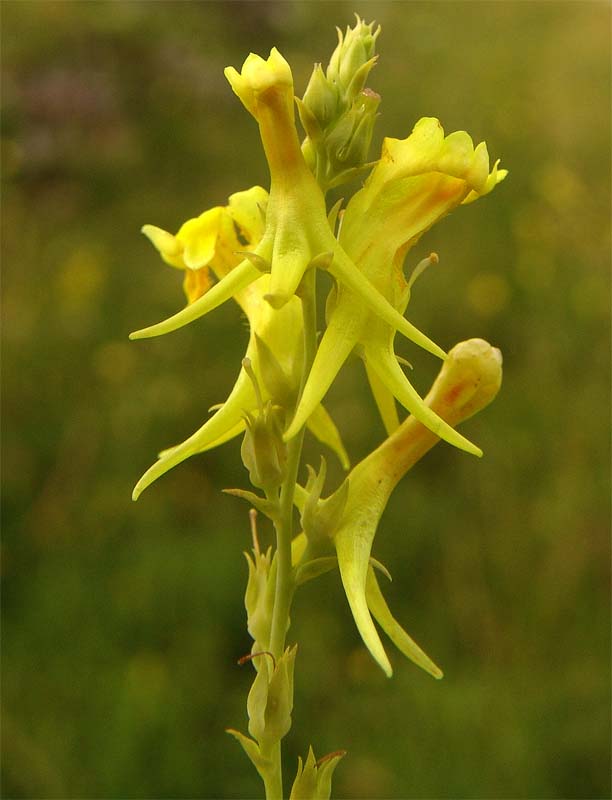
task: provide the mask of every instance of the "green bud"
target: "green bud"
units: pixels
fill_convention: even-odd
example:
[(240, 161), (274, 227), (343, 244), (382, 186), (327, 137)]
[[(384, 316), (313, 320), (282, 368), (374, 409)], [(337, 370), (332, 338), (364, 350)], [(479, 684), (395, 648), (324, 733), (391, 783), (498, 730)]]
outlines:
[[(265, 733), (265, 713), (268, 696), (268, 673), (266, 668), (260, 667), (257, 673), (248, 695), (247, 700), (247, 712), (249, 720), (248, 727), (249, 734), (261, 745), (263, 741)], [(253, 663), (257, 664), (259, 659), (268, 659), (267, 654), (261, 653), (253, 659)]]
[(271, 678), (268, 691), (268, 699), (265, 716), (266, 726), (266, 736), (274, 741), (278, 741), (286, 735), (291, 727), (291, 715), (293, 707), (294, 669), (297, 645), (287, 648), (277, 663)]
[(283, 439), (282, 410), (272, 406), (269, 401), (264, 408), (264, 412), (256, 417), (246, 414), (246, 429), (241, 448), (241, 456), (243, 463), (249, 472), (249, 477), (252, 485), (270, 491), (280, 486), (284, 478), (286, 469), (287, 449)]
[(298, 759), (298, 771), (290, 795), (290, 800), (329, 800), (331, 793), (331, 779), (336, 766), (346, 753), (346, 751), (339, 751), (331, 753), (316, 761), (311, 747), (304, 765), (300, 756)]
[[(340, 91), (349, 103), (364, 86), (369, 71), (375, 62), (375, 44), (380, 31), (380, 26), (373, 32), (374, 22), (367, 24), (356, 15), (357, 22), (353, 28), (347, 28), (345, 35), (338, 28), (338, 44), (331, 57), (327, 70), (327, 78), (338, 85)], [(354, 85), (353, 80), (355, 76), (361, 70), (360, 85)], [(366, 69), (362, 69), (368, 65)]]
[(356, 123), (351, 136), (344, 146), (340, 148), (337, 154), (337, 159), (349, 168), (363, 164), (367, 159), (370, 147), (379, 104), (381, 99), (378, 94), (369, 89), (365, 89), (360, 95), (357, 103), (357, 110), (355, 116)]
[(326, 460), (322, 457), (318, 475), (309, 467), (309, 478), (305, 487), (307, 495), (303, 507), (301, 518), (302, 527), (307, 538), (311, 552), (318, 552), (321, 547), (332, 540), (335, 531), (342, 517), (348, 496), (348, 481), (344, 481), (338, 489), (330, 496), (322, 501), (321, 496), (326, 476)]
[(245, 552), (249, 572), (245, 597), (245, 606), (247, 614), (247, 626), (250, 636), (254, 639), (253, 652), (259, 652), (269, 647), (270, 631), (274, 601), (275, 571), (271, 569), (271, 547), (265, 553), (261, 553), (258, 549), (254, 550), (253, 558)]
[[(303, 104), (316, 120), (321, 130), (325, 129), (336, 117), (338, 104), (338, 91), (335, 84), (326, 78), (320, 63), (316, 64), (302, 99)], [(308, 134), (313, 138), (311, 133), (307, 130)], [(304, 127), (308, 129), (305, 123)]]
[(259, 370), (265, 388), (277, 404), (285, 408), (293, 406), (298, 391), (298, 387), (285, 372), (272, 351), (265, 341), (255, 333), (254, 335), (257, 351)]
[[(249, 718), (249, 733), (266, 749), (278, 742), (287, 734), (291, 727), (291, 717), (293, 706), (294, 667), (297, 645), (286, 649), (282, 656), (272, 665), (260, 668), (248, 696), (247, 707)], [(271, 654), (261, 653), (257, 658), (271, 659)]]
[(380, 28), (373, 29), (374, 23), (366, 24), (357, 16), (357, 23), (344, 34), (338, 29), (338, 44), (332, 55), (325, 74), (319, 63), (315, 66), (303, 98), (297, 105), (306, 136), (301, 148), (306, 162), (324, 191), (350, 180), (369, 167), (366, 162), (380, 96), (368, 89), (364, 89), (370, 71), (376, 62), (375, 45)]
[(344, 169), (350, 168), (363, 164), (367, 159), (380, 100), (380, 95), (367, 88), (359, 96), (351, 108), (341, 119), (328, 136), (326, 142), (326, 147), (331, 163), (341, 164)]
[(241, 455), (243, 463), (248, 470), (251, 483), (255, 486), (269, 492), (279, 487), (284, 479), (287, 455), (287, 449), (283, 437), (283, 409), (273, 406), (270, 400), (264, 406), (258, 381), (249, 358), (244, 358), (242, 364), (253, 384), (259, 408), (257, 417), (245, 412), (246, 429), (241, 448)]

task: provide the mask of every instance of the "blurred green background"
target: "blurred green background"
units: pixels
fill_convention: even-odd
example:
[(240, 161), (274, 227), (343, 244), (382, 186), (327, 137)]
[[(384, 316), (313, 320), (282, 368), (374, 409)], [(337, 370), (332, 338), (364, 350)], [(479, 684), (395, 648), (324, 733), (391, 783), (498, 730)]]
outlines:
[[(247, 507), (220, 489), (248, 485), (236, 442), (182, 464), (132, 505), (130, 488), (158, 451), (191, 433), (232, 385), (247, 337), (238, 309), (229, 305), (170, 337), (130, 344), (127, 332), (159, 320), (183, 305), (179, 275), (163, 265), (138, 228), (147, 221), (175, 231), (183, 220), (268, 177), (255, 126), (223, 79), (222, 68), (277, 45), (293, 66), (297, 93), (303, 93), (314, 60), (326, 61), (335, 44), (334, 26), (351, 23), (353, 10), (382, 24), (381, 58), (369, 84), (383, 96), (378, 134), (405, 137), (421, 115), (439, 116), (447, 131), (466, 129), (511, 171), (493, 195), (447, 218), (408, 256), (411, 264), (436, 249), (441, 264), (420, 280), (413, 294), (410, 319), (445, 347), (472, 335), (487, 338), (505, 353), (505, 384), (494, 405), (464, 429), (486, 452), (481, 462), (443, 444), (418, 465), (392, 497), (374, 551), (395, 576), (386, 596), (399, 618), (445, 671), (445, 680), (437, 683), (389, 649), (396, 675), (387, 682), (359, 641), (335, 573), (305, 587), (296, 599), (290, 638), (300, 642), (294, 725), (286, 746), (288, 776), (311, 742), (318, 755), (342, 747), (350, 753), (337, 770), (334, 796), (344, 798), (609, 798), (610, 714), (609, 491), (610, 5), (602, 2), (185, 2), (15, 2), (3, 0), (4, 523), (3, 528), (3, 795), (8, 798), (245, 798), (261, 796), (258, 778), (225, 727), (247, 728), (244, 703), (252, 672), (235, 661), (250, 648), (242, 602), (246, 570), (241, 551), (250, 546)], [(358, 364), (349, 364), (327, 401), (356, 460), (384, 435)], [(436, 373), (436, 360), (402, 343), (423, 393)]]

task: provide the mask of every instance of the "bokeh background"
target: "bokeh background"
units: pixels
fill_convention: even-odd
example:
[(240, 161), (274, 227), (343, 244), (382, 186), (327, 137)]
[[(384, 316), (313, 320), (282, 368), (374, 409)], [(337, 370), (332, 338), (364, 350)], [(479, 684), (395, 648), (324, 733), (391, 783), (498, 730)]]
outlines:
[[(303, 92), (314, 61), (326, 61), (335, 44), (334, 26), (351, 23), (353, 10), (382, 24), (381, 59), (369, 82), (383, 97), (378, 135), (405, 137), (421, 115), (439, 116), (447, 131), (466, 129), (512, 172), (491, 196), (446, 218), (408, 257), (412, 263), (436, 249), (441, 261), (414, 288), (410, 319), (445, 347), (476, 334), (502, 348), (506, 381), (498, 400), (464, 431), (486, 450), (482, 461), (441, 445), (406, 477), (388, 507), (374, 551), (395, 576), (386, 593), (397, 616), (447, 673), (438, 683), (391, 652), (396, 674), (389, 682), (372, 662), (357, 636), (336, 574), (304, 587), (295, 602), (291, 637), (300, 642), (293, 730), (287, 741), (287, 774), (312, 741), (318, 755), (342, 747), (350, 752), (337, 771), (334, 795), (343, 798), (604, 798), (610, 793), (609, 406), (610, 106), (610, 4), (602, 2), (18, 2), (3, 0), (3, 484), (3, 796), (10, 798), (247, 798), (261, 796), (258, 778), (225, 727), (246, 728), (244, 701), (252, 675), (235, 660), (249, 650), (242, 598), (246, 571), (242, 551), (250, 546), (247, 508), (220, 489), (247, 485), (236, 442), (184, 463), (131, 504), (130, 488), (158, 450), (189, 435), (232, 385), (247, 336), (238, 309), (229, 305), (170, 337), (130, 344), (127, 332), (167, 316), (183, 303), (179, 274), (163, 265), (138, 228), (147, 221), (175, 231), (183, 220), (268, 177), (254, 124), (226, 84), (221, 69), (277, 45), (293, 65), (297, 93)], [(363, 456), (384, 435), (358, 364), (348, 365), (328, 398), (354, 460)], [(436, 360), (402, 343), (423, 393), (436, 373)]]

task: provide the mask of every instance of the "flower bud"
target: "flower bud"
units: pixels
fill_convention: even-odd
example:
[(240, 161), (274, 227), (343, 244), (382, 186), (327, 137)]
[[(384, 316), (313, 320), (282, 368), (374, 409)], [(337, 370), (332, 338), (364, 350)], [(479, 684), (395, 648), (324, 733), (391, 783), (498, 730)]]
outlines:
[(261, 413), (256, 417), (246, 413), (246, 429), (241, 448), (241, 456), (243, 463), (248, 470), (251, 484), (269, 491), (280, 486), (284, 478), (286, 465), (286, 445), (283, 440), (283, 432), (281, 419), (282, 411), (268, 402)]
[[(293, 706), (294, 665), (297, 645), (286, 649), (282, 656), (275, 662), (270, 675), (270, 668), (260, 668), (248, 696), (247, 707), (249, 718), (249, 733), (262, 745), (269, 746), (278, 742), (287, 734), (291, 727), (291, 717)], [(258, 657), (271, 658), (270, 654), (262, 653)]]
[(309, 477), (306, 487), (307, 496), (304, 503), (301, 518), (302, 527), (312, 551), (316, 551), (323, 544), (329, 543), (340, 522), (348, 496), (348, 482), (344, 481), (335, 493), (322, 501), (321, 494), (325, 482), (327, 466), (325, 460), (322, 456), (318, 475), (309, 467)]
[(271, 574), (271, 551), (269, 547), (265, 554), (255, 549), (253, 557), (245, 553), (249, 572), (244, 600), (247, 614), (247, 628), (250, 635), (254, 639), (253, 652), (265, 651), (269, 645), (270, 631), (274, 599), (274, 570)]
[[(327, 71), (327, 78), (337, 84), (341, 91), (345, 96), (351, 87), (356, 95), (362, 89), (369, 71), (374, 63), (376, 37), (380, 34), (380, 26), (373, 32), (374, 23), (367, 24), (357, 16), (357, 21), (354, 28), (347, 27), (345, 35), (338, 28), (338, 44), (331, 57)], [(361, 70), (364, 72), (360, 86), (352, 86), (354, 76)], [(362, 69), (366, 64), (370, 64), (365, 71)], [(350, 97), (349, 102), (354, 98)]]
[(342, 750), (331, 753), (316, 761), (311, 746), (304, 764), (298, 756), (298, 768), (290, 796), (290, 800), (311, 800), (315, 798), (319, 800), (328, 800), (331, 794), (331, 783), (332, 775), (339, 761), (347, 754)]
[[(325, 129), (336, 117), (338, 102), (338, 91), (334, 83), (327, 79), (320, 64), (316, 64), (302, 99), (303, 104), (316, 120), (321, 130)], [(312, 134), (308, 132), (312, 139)]]
[[(332, 155), (347, 168), (362, 165), (367, 159), (370, 147), (379, 104), (381, 99), (379, 95), (371, 90), (365, 89), (360, 95), (347, 117), (351, 124), (352, 130), (343, 143), (338, 142), (335, 146), (337, 151)], [(328, 143), (328, 147), (332, 147), (333, 133)]]

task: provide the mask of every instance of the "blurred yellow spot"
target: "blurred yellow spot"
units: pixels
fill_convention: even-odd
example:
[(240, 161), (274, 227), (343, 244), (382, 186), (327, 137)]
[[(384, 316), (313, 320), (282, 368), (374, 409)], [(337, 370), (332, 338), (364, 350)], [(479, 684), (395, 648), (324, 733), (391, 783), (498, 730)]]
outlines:
[(507, 281), (503, 276), (492, 272), (480, 272), (469, 283), (467, 287), (467, 300), (471, 307), (479, 314), (484, 317), (492, 317), (499, 313), (508, 303), (510, 291)]

